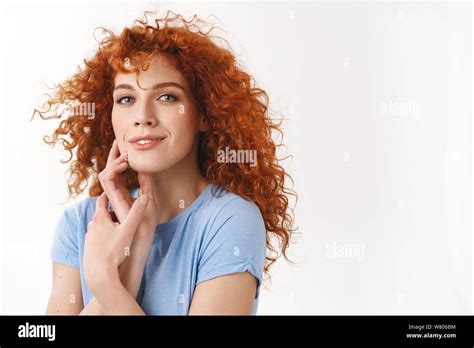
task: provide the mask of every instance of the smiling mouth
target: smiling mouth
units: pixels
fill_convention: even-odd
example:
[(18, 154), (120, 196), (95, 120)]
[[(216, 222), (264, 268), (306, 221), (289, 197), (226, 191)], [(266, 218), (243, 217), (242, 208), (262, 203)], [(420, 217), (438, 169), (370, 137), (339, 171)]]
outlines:
[(149, 136), (144, 136), (142, 137), (135, 137), (133, 138), (129, 141), (133, 148), (137, 150), (148, 150), (154, 148), (160, 144), (167, 137)]

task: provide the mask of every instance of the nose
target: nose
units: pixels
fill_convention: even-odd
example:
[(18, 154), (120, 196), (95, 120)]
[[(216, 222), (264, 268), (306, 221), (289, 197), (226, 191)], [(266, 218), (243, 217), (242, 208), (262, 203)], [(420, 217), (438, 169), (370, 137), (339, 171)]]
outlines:
[(143, 103), (140, 109), (139, 109), (134, 123), (135, 127), (143, 126), (150, 127), (152, 128), (156, 126), (158, 122), (158, 119), (155, 114), (153, 109), (150, 105), (146, 105), (149, 103)]

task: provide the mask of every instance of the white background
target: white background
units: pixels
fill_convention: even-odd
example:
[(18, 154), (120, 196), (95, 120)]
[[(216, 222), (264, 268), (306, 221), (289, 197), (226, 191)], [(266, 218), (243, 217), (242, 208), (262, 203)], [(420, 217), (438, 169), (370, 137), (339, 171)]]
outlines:
[[(285, 143), (294, 158), (283, 163), (294, 179), (299, 198), (295, 217), (301, 235), (290, 249), (290, 257), (299, 264), (293, 267), (281, 260), (272, 269), (273, 280), (269, 289), (262, 291), (258, 314), (467, 314), (472, 313), (472, 110), (472, 11), (470, 3), (388, 2), (347, 2), (167, 3), (158, 6), (188, 15), (217, 16), (212, 21), (226, 30), (224, 34), (243, 64), (270, 96), (275, 115), (285, 114)], [(72, 75), (82, 59), (92, 54), (96, 46), (92, 33), (96, 27), (103, 26), (119, 31), (148, 9), (156, 8), (150, 3), (115, 3), (111, 2), (26, 4), (14, 1), (0, 4), (1, 63), (0, 68), (1, 167), (0, 252), (0, 314), (41, 314), (45, 312), (51, 286), (51, 262), (49, 255), (54, 229), (60, 214), (68, 204), (64, 174), (67, 167), (58, 162), (67, 155), (44, 144), (41, 137), (57, 127), (57, 121), (29, 120), (46, 88)]]

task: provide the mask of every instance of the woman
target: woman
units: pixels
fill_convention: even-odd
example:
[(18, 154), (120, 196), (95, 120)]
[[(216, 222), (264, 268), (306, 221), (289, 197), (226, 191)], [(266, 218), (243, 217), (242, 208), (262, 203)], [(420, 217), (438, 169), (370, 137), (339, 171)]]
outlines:
[[(65, 105), (69, 114), (46, 142), (50, 144), (61, 143), (71, 154), (69, 193), (76, 196), (89, 184), (89, 197), (66, 209), (58, 223), (51, 253), (53, 264), (53, 286), (47, 314), (183, 314), (255, 314), (264, 273), (268, 274), (269, 266), (288, 248), (293, 230), (287, 195), (295, 195), (284, 184), (286, 173), (275, 158), (276, 146), (271, 137), (273, 131), (281, 131), (267, 116), (268, 97), (264, 91), (254, 87), (253, 78), (239, 68), (233, 53), (217, 44), (212, 36), (199, 30), (205, 24), (195, 16), (190, 22), (181, 16), (168, 12), (164, 18), (156, 19), (151, 26), (146, 17), (131, 28), (125, 28), (119, 36), (107, 31), (96, 52), (74, 76), (56, 87), (55, 94), (49, 98), (47, 110), (37, 111), (43, 119), (63, 116)], [(280, 248), (273, 247), (270, 240), (276, 237)]]

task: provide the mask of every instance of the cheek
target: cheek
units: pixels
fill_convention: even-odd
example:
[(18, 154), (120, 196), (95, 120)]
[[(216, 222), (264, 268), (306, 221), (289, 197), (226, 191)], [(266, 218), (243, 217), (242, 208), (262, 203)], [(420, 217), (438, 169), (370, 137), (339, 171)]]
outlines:
[(125, 148), (124, 139), (124, 138), (126, 130), (126, 125), (122, 122), (120, 122), (120, 117), (116, 117), (113, 113), (112, 118), (112, 125), (115, 137), (117, 141), (119, 148), (119, 149), (122, 154)]
[(189, 148), (192, 145), (198, 131), (198, 126), (194, 115), (179, 114), (171, 119), (167, 120), (167, 125), (163, 124), (170, 132), (174, 141), (176, 146)]

